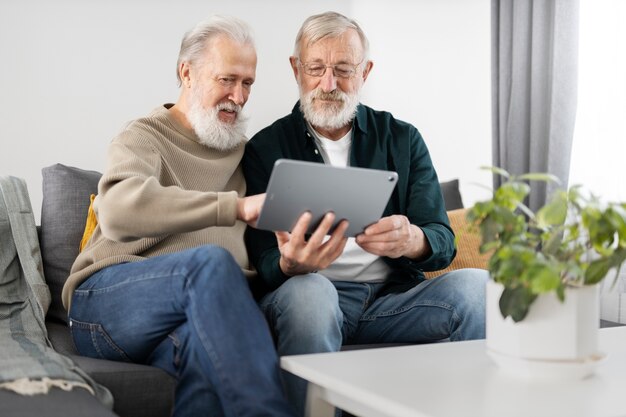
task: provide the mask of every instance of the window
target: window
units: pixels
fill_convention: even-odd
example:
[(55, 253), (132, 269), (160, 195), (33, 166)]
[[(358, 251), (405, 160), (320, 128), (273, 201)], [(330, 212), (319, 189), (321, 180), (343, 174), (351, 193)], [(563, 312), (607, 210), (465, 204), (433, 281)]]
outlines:
[(579, 70), (578, 105), (570, 170), (569, 185), (580, 184), (606, 201), (626, 201), (626, 182), (622, 179), (626, 174), (626, 24), (626, 3), (622, 0), (580, 0)]

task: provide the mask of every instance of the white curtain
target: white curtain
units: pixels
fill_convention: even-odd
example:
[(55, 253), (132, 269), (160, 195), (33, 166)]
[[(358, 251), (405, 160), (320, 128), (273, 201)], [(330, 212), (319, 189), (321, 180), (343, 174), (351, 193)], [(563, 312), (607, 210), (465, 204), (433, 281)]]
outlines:
[(580, 31), (578, 105), (569, 180), (570, 184), (580, 184), (586, 189), (601, 197), (603, 201), (626, 201), (626, 185), (623, 180), (624, 164), (626, 153), (626, 0), (582, 0), (580, 6)]
[[(530, 172), (548, 172), (557, 176), (562, 182), (561, 186), (566, 188), (569, 172), (570, 157), (577, 103), (577, 61), (579, 0), (492, 0), (492, 116), (493, 164), (515, 174)], [(542, 206), (556, 185), (534, 184), (528, 203), (530, 208), (535, 210)], [(500, 182), (496, 176), (493, 187), (498, 187)]]
[[(580, 11), (579, 84), (578, 91), (579, 103), (577, 113), (569, 180), (570, 184), (579, 184), (605, 201), (626, 201), (626, 186), (623, 179), (624, 163), (626, 152), (626, 3), (622, 0), (581, 0)], [(626, 324), (626, 265), (620, 272), (619, 277), (610, 276), (602, 282), (601, 307), (601, 319)]]

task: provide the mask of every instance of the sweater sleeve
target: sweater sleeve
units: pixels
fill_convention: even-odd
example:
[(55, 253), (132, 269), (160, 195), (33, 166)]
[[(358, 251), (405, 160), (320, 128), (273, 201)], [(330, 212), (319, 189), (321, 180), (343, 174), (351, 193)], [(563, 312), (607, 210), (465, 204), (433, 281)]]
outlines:
[(232, 226), (236, 222), (237, 191), (219, 192), (206, 192), (184, 189), (175, 185), (164, 186), (161, 181), (166, 174), (161, 157), (149, 140), (126, 133), (123, 133), (110, 144), (107, 159), (107, 169), (99, 183), (98, 196), (94, 205), (100, 227), (104, 236), (114, 241), (130, 241), (142, 238), (159, 237), (177, 233), (184, 233), (212, 226)]

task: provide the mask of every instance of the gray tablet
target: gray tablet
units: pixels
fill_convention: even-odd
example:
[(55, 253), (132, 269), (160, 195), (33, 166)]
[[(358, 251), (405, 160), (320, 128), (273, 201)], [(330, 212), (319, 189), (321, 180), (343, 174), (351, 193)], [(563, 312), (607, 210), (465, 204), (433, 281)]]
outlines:
[(379, 220), (397, 182), (397, 172), (351, 167), (334, 167), (326, 164), (284, 159), (280, 159), (275, 162), (268, 185), (266, 198), (257, 223), (257, 228), (274, 231), (291, 231), (300, 216), (306, 211), (310, 211), (313, 217), (308, 233), (312, 233), (327, 212), (333, 211), (336, 215), (334, 227), (344, 218), (350, 222), (345, 236), (357, 236), (369, 225)]

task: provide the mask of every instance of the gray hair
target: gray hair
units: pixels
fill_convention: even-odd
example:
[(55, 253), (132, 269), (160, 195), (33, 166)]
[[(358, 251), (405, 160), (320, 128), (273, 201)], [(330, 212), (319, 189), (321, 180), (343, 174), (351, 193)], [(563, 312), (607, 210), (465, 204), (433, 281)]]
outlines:
[(179, 72), (179, 69), (182, 62), (194, 63), (199, 59), (209, 41), (220, 36), (225, 36), (238, 43), (244, 45), (248, 44), (254, 46), (254, 42), (251, 29), (248, 24), (238, 18), (227, 16), (214, 15), (198, 24), (191, 30), (185, 34), (182, 40), (177, 63), (176, 73), (179, 87), (182, 83)]
[(364, 32), (356, 21), (336, 12), (327, 12), (311, 16), (305, 20), (296, 37), (294, 49), (294, 56), (299, 58), (301, 50), (301, 42), (306, 38), (308, 46), (327, 37), (336, 37), (341, 36), (346, 30), (355, 29), (362, 43), (364, 53), (363, 62), (367, 62), (369, 55), (369, 42)]

